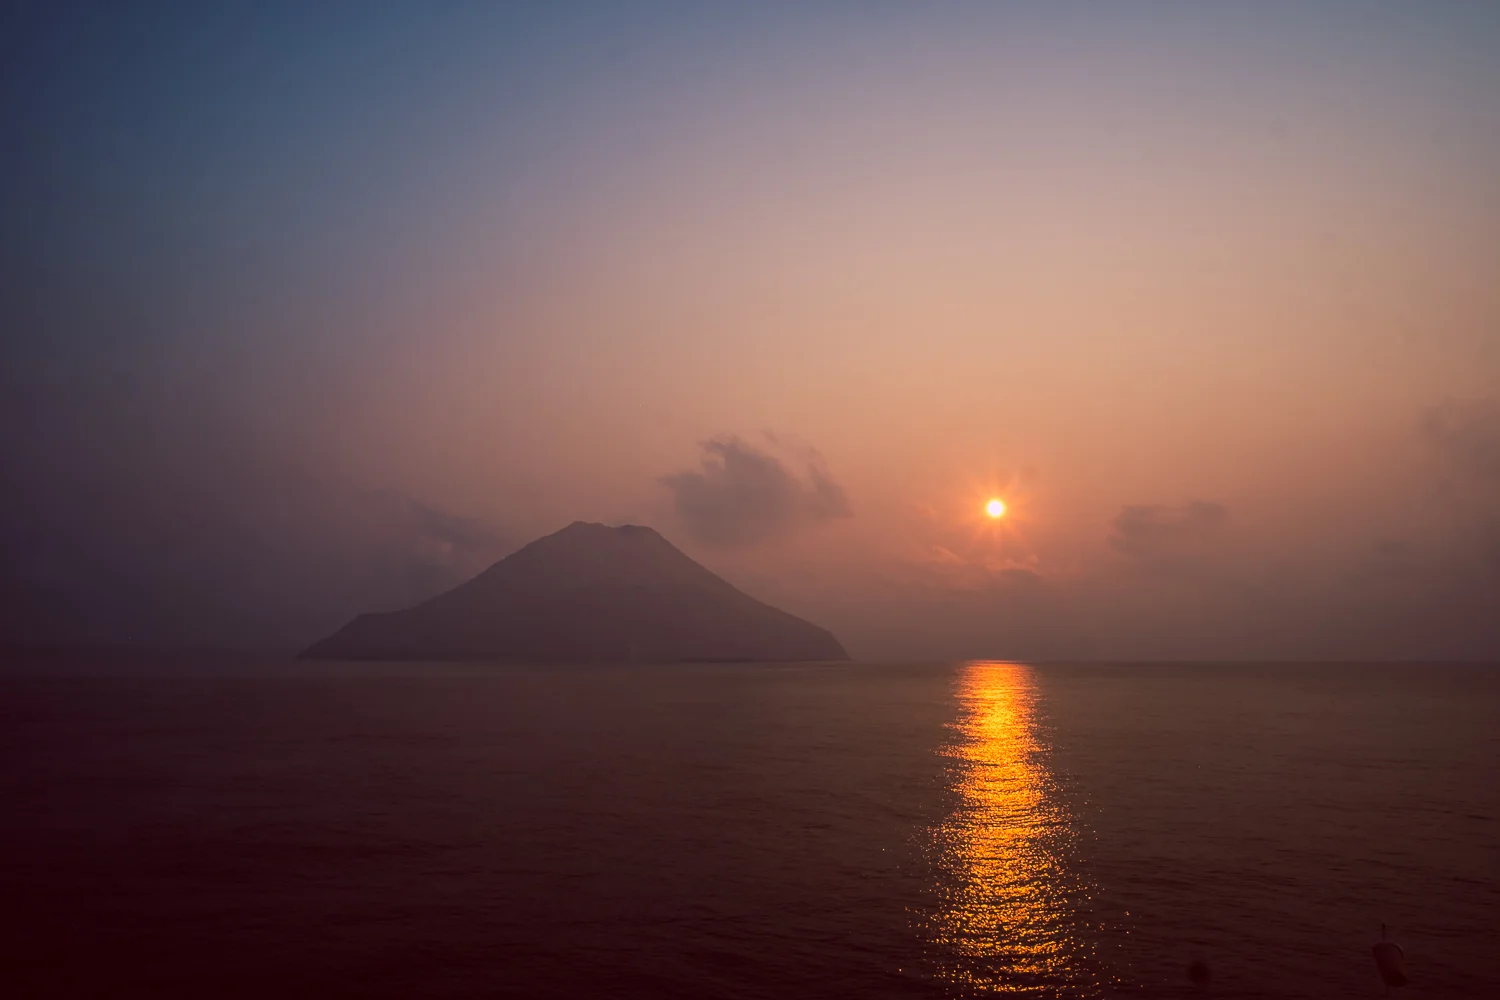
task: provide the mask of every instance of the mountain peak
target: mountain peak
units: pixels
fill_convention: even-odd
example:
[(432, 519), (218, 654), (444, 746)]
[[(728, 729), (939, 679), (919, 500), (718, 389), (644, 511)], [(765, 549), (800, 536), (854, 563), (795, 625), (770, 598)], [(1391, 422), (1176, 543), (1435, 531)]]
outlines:
[(628, 524), (613, 526), (598, 522), (589, 522), (580, 520), (573, 522), (566, 527), (550, 535), (537, 539), (537, 543), (562, 536), (588, 536), (603, 537), (611, 535), (624, 539), (641, 539), (646, 538), (666, 541), (658, 532), (647, 526)]
[(578, 521), (534, 541), (455, 589), (402, 612), (362, 615), (302, 654), (314, 658), (392, 660), (597, 661), (636, 660), (679, 661), (762, 661), (847, 660), (847, 654), (830, 632), (746, 595), (687, 556), (651, 527)]

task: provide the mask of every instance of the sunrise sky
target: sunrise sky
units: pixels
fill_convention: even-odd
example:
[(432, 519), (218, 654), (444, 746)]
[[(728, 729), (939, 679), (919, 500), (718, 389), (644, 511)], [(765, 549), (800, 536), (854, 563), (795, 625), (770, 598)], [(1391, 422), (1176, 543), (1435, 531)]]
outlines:
[(647, 524), (751, 594), (831, 628), (858, 658), (1470, 658), (1500, 655), (1500, 5), (1366, 2), (1278, 4), (7, 4), (0, 26), (0, 470), (8, 511), (0, 527), (1, 637), (9, 641), (297, 647), (361, 611), (399, 607), (455, 584), (520, 544), (579, 519)]

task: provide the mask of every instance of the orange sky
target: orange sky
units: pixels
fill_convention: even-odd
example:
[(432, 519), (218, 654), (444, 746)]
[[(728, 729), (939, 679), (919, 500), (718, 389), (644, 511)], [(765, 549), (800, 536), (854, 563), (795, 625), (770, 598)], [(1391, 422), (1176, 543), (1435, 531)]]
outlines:
[[(289, 510), (337, 510), (306, 491), (395, 492), (517, 543), (577, 519), (646, 522), (751, 592), (829, 625), (861, 656), (1404, 656), (1493, 654), (1500, 598), (1500, 283), (1500, 78), (1492, 59), (1495, 19), (1457, 6), (1441, 17), (1333, 4), (1233, 15), (1158, 8), (1068, 16), (1045, 9), (669, 15), (632, 21), (595, 13), (513, 26), (537, 51), (490, 63), (478, 41), (503, 24), (446, 24), (371, 48), (373, 62), (288, 63), (285, 87), (319, 65), (302, 118), (245, 96), (247, 132), (211, 147), (190, 129), (144, 137), (202, 167), (185, 190), (151, 179), (168, 155), (121, 166), (120, 232), (163, 250), (76, 266), (128, 292), (87, 311), (62, 281), (33, 312), (31, 347), (11, 347), (36, 389), (34, 415), (67, 412), (62, 385), (83, 386), (149, 428), (106, 452), (136, 454), (98, 495), (130, 524), (145, 481), (212, 497), (253, 534)], [(699, 483), (724, 518), (750, 518), (731, 544), (684, 510), (672, 476), (701, 470), (704, 442), (727, 441), (782, 491), (768, 514), (740, 482), (710, 470)], [(142, 332), (82, 376), (38, 344), (134, 316)], [(14, 445), (101, 469), (88, 429), (43, 446), (16, 431)], [(808, 508), (812, 466), (844, 493), (847, 517)], [(275, 500), (229, 501), (239, 477), (295, 483)], [(193, 444), (198, 411), (221, 415), (231, 445)], [(258, 174), (237, 174), (236, 146), (287, 151)], [(979, 505), (995, 493), (1014, 505), (1002, 528), (979, 523)], [(15, 231), (8, 241), (47, 278), (40, 241)], [(52, 133), (35, 139), (34, 164), (65, 155)], [(77, 178), (55, 192), (58, 206), (80, 204)]]

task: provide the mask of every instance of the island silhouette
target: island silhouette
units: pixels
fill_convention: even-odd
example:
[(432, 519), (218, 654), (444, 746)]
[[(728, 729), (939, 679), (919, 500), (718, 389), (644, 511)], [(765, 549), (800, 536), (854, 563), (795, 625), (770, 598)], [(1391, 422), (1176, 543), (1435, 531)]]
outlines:
[(303, 658), (353, 660), (468, 660), (514, 662), (741, 662), (848, 661), (848, 653), (830, 631), (748, 596), (683, 553), (652, 528), (634, 525), (612, 526), (580, 521), (524, 546), (459, 587), (405, 610), (360, 615), (335, 633), (303, 650)]

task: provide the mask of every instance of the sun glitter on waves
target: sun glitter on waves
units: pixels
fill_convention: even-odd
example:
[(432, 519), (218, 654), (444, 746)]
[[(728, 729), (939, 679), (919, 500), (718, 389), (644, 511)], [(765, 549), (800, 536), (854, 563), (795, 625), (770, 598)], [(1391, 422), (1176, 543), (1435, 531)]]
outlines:
[(997, 498), (991, 498), (985, 505), (985, 511), (988, 516), (993, 519), (998, 519), (1004, 516), (1006, 512), (1006, 504), (1001, 500)]
[(957, 718), (949, 724), (952, 739), (943, 751), (950, 761), (950, 785), (958, 800), (950, 815), (934, 828), (936, 903), (925, 925), (940, 977), (973, 992), (1063, 996), (1097, 995), (1103, 991), (1095, 941), (1080, 914), (1092, 912), (1094, 888), (1078, 867), (1082, 830), (1049, 766), (1052, 748), (1044, 721), (1044, 694), (1034, 667), (997, 661), (970, 661), (957, 675), (954, 693)]

